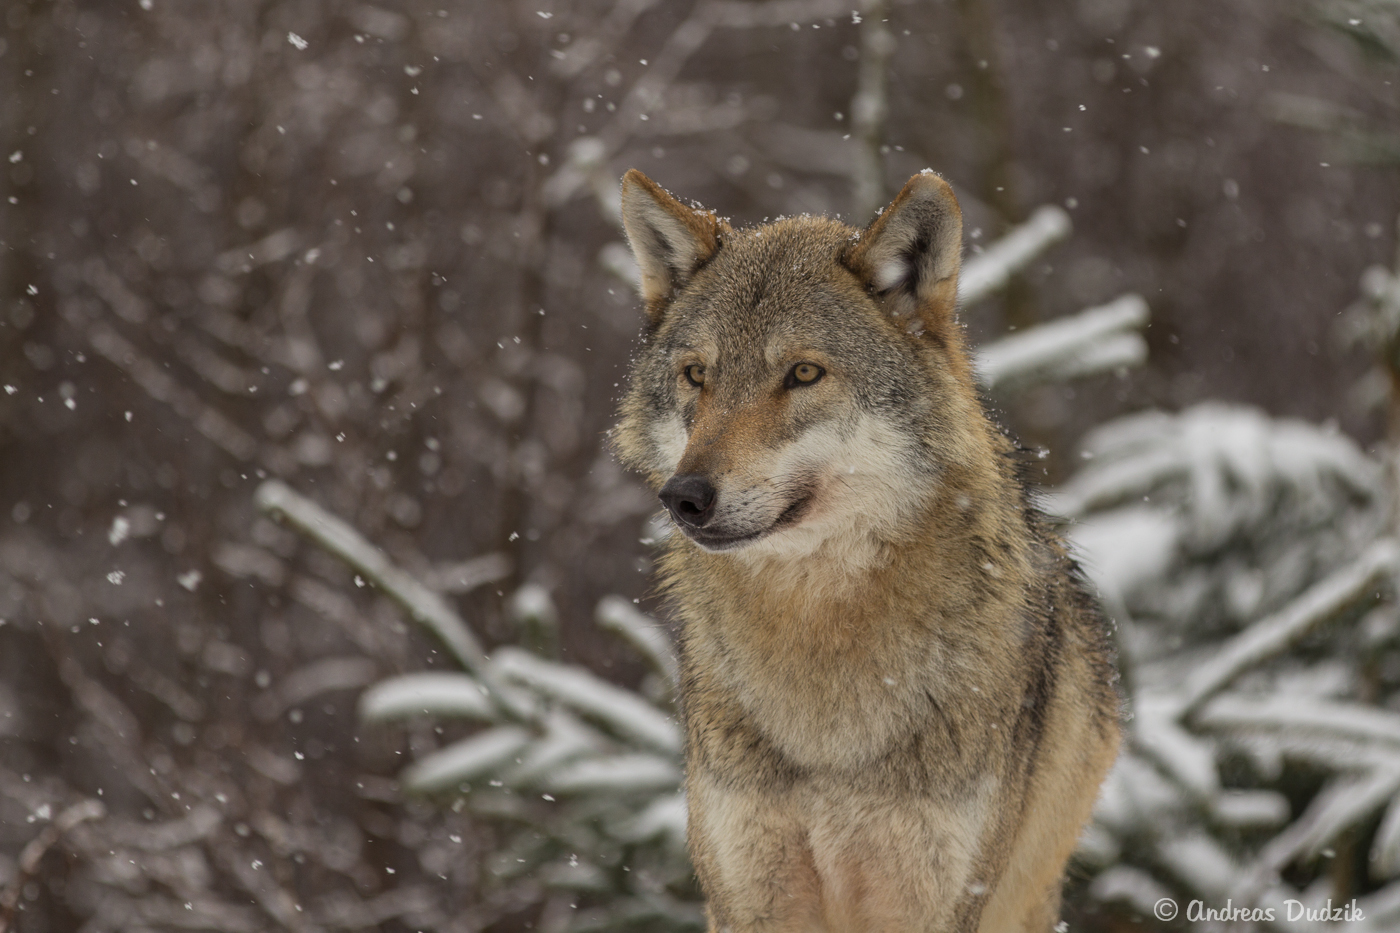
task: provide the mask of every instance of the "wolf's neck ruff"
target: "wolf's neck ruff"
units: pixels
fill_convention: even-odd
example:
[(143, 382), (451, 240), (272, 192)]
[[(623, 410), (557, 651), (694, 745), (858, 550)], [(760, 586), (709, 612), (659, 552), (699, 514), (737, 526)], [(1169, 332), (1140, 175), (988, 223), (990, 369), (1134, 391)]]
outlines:
[(633, 368), (614, 441), (621, 458), (653, 481), (677, 528), (662, 564), (663, 582), (681, 621), (682, 708), (686, 725), (691, 848), (716, 930), (1048, 932), (1057, 918), (1060, 875), (1117, 745), (1117, 699), (1102, 622), (1062, 544), (1026, 500), (1009, 441), (981, 410), (955, 307), (962, 224), (951, 189), (935, 175), (917, 175), (865, 231), (807, 216), (737, 231), (707, 211), (685, 206), (636, 171), (624, 178), (623, 217), (640, 269), (649, 333)]

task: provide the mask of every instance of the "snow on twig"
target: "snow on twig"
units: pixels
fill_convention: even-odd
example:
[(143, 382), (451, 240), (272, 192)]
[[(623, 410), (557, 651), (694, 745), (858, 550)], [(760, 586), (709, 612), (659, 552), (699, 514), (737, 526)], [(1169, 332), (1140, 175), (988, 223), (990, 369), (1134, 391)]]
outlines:
[(384, 553), (370, 543), (352, 527), (280, 481), (268, 480), (257, 489), (254, 503), (263, 511), (280, 517), (323, 548), (344, 561), (402, 605), (415, 620), (435, 633), (465, 668), (477, 677), (508, 719), (529, 721), (532, 717), (497, 689), (495, 676), (482, 649), (466, 624), (441, 596), (392, 563)]
[(415, 791), (425, 793), (439, 791), (495, 773), (514, 760), (530, 744), (532, 737), (530, 733), (516, 726), (501, 726), (480, 733), (421, 758), (404, 770), (401, 776), (406, 786)]
[(1069, 215), (1056, 205), (1044, 205), (1037, 209), (1027, 220), (990, 245), (980, 254), (973, 256), (964, 263), (959, 278), (959, 297), (963, 306), (975, 304), (1005, 286), (1012, 276), (1023, 268), (1047, 248), (1070, 234), (1072, 225)]
[(658, 797), (639, 814), (616, 828), (614, 835), (626, 841), (637, 841), (664, 836), (680, 848), (685, 844), (688, 815), (686, 800), (683, 791), (674, 794)]
[(1283, 869), (1301, 855), (1315, 855), (1327, 844), (1348, 828), (1371, 815), (1377, 807), (1393, 797), (1400, 786), (1400, 762), (1365, 775), (1347, 775), (1336, 778), (1316, 796), (1302, 816), (1265, 846), (1234, 891), (1249, 901), (1257, 901)]
[(1244, 528), (1256, 527), (1276, 512), (1284, 496), (1311, 517), (1335, 516), (1339, 497), (1372, 500), (1380, 488), (1380, 469), (1352, 441), (1335, 431), (1289, 419), (1273, 419), (1258, 409), (1207, 401), (1175, 415), (1153, 410), (1118, 419), (1092, 431), (1080, 442), (1084, 455), (1092, 461), (1053, 494), (1056, 513), (1079, 518), (1136, 503), (1172, 483), (1186, 487), (1182, 511), (1194, 547), (1218, 548)]
[(480, 586), (503, 579), (511, 573), (513, 566), (509, 556), (499, 553), (489, 553), (465, 561), (434, 567), (425, 582), (436, 591), (455, 594), (464, 594)]
[(1331, 702), (1313, 697), (1294, 699), (1278, 696), (1256, 698), (1233, 695), (1217, 697), (1201, 708), (1194, 718), (1194, 723), (1202, 728), (1230, 732), (1287, 732), (1350, 740), (1365, 748), (1388, 745), (1390, 754), (1400, 753), (1400, 716), (1377, 708), (1348, 703)]
[(1143, 915), (1151, 915), (1155, 905), (1163, 898), (1169, 898), (1174, 892), (1144, 871), (1126, 866), (1114, 866), (1097, 875), (1089, 889), (1094, 899), (1102, 903), (1118, 901), (1124, 902)]
[(1221, 901), (1234, 886), (1241, 873), (1240, 867), (1230, 852), (1215, 839), (1203, 832), (1191, 831), (1180, 835), (1163, 839), (1158, 847), (1158, 856), (1168, 872), (1197, 892)]
[(562, 766), (579, 758), (594, 756), (610, 747), (611, 743), (603, 735), (561, 708), (553, 708), (544, 716), (544, 734), (533, 742), (517, 760), (516, 765), (502, 773), (501, 779), (507, 786), (516, 787), (537, 784), (545, 780)]
[(674, 689), (678, 682), (677, 662), (669, 637), (656, 622), (636, 609), (626, 600), (617, 596), (607, 596), (600, 601), (595, 611), (595, 620), (599, 626), (620, 635), (654, 670), (665, 678), (668, 687)]
[(1031, 384), (1063, 380), (1119, 367), (1139, 365), (1147, 359), (1147, 343), (1137, 331), (1148, 323), (1149, 307), (1139, 295), (1127, 294), (1106, 304), (1005, 337), (984, 346), (977, 352), (976, 362), (983, 386), (989, 391), (1023, 388)]
[(1187, 681), (1182, 695), (1179, 717), (1193, 717), (1203, 705), (1247, 670), (1285, 651), (1307, 634), (1373, 591), (1400, 568), (1400, 547), (1391, 538), (1374, 542), (1354, 563), (1315, 584), (1281, 610), (1261, 620), (1228, 642)]
[(550, 662), (522, 650), (506, 646), (496, 652), (494, 663), (503, 676), (523, 682), (532, 690), (550, 697), (603, 724), (617, 734), (652, 749), (671, 755), (679, 755), (682, 745), (678, 728), (670, 718), (633, 693), (609, 683), (584, 669)]
[(359, 689), (373, 682), (378, 672), (376, 664), (370, 659), (357, 656), (325, 658), (302, 667), (288, 675), (279, 684), (253, 699), (251, 709), (256, 719), (269, 723), (290, 708), (303, 704), (319, 694), (333, 691)]
[(477, 719), (489, 722), (497, 719), (497, 711), (475, 680), (465, 674), (440, 672), (423, 672), (398, 677), (383, 681), (363, 693), (359, 701), (359, 715), (365, 721), (378, 722), (409, 718), (420, 715), (439, 715)]
[(1220, 793), (1220, 781), (1212, 750), (1207, 742), (1185, 730), (1171, 714), (1170, 702), (1141, 696), (1136, 703), (1135, 729), (1133, 736), (1134, 744), (1156, 763), (1163, 771), (1203, 800), (1213, 798)]
[(1308, 857), (1317, 857), (1323, 848), (1348, 829), (1373, 815), (1377, 809), (1391, 801), (1400, 789), (1400, 761), (1394, 761), (1390, 765), (1381, 767), (1360, 778), (1343, 777), (1337, 780), (1315, 798), (1299, 823), (1307, 823), (1308, 831), (1300, 837), (1299, 851)]
[(681, 782), (681, 770), (676, 760), (649, 754), (638, 753), (581, 761), (559, 769), (548, 776), (544, 785), (557, 794), (611, 793), (616, 794), (649, 793), (674, 790)]

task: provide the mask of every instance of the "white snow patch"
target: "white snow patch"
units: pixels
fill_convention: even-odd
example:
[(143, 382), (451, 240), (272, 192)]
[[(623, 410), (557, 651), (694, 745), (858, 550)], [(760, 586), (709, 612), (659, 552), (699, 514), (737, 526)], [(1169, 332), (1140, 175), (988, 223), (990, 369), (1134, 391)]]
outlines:
[(1176, 556), (1180, 531), (1177, 520), (1161, 511), (1145, 507), (1132, 507), (1097, 515), (1073, 527), (1070, 534), (1081, 555), (1085, 571), (1100, 590), (1122, 600), (1139, 588), (1163, 578)]

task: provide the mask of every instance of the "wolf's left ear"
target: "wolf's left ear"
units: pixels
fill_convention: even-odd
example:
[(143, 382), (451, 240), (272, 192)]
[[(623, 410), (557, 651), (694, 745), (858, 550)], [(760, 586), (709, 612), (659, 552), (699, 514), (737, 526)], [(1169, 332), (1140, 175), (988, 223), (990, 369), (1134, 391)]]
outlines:
[(846, 255), (846, 264), (882, 298), (891, 314), (901, 321), (920, 324), (924, 330), (946, 339), (955, 317), (962, 234), (960, 208), (949, 184), (931, 171), (911, 177), (894, 201), (870, 224)]
[(659, 322), (672, 295), (683, 287), (702, 264), (712, 257), (719, 248), (723, 223), (711, 212), (687, 207), (638, 170), (632, 168), (623, 177), (621, 195), (623, 223), (641, 275), (640, 291), (647, 304), (647, 313), (653, 324)]

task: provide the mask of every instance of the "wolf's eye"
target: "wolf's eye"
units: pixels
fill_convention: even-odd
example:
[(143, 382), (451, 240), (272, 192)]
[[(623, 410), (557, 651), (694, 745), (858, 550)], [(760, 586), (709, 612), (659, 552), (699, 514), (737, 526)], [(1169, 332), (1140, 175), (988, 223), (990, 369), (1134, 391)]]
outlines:
[(785, 387), (790, 388), (814, 384), (824, 375), (824, 369), (814, 363), (797, 363), (790, 371), (785, 380)]
[(697, 387), (702, 386), (705, 380), (705, 369), (702, 365), (696, 364), (692, 364), (684, 368), (684, 373), (685, 377), (690, 384)]

